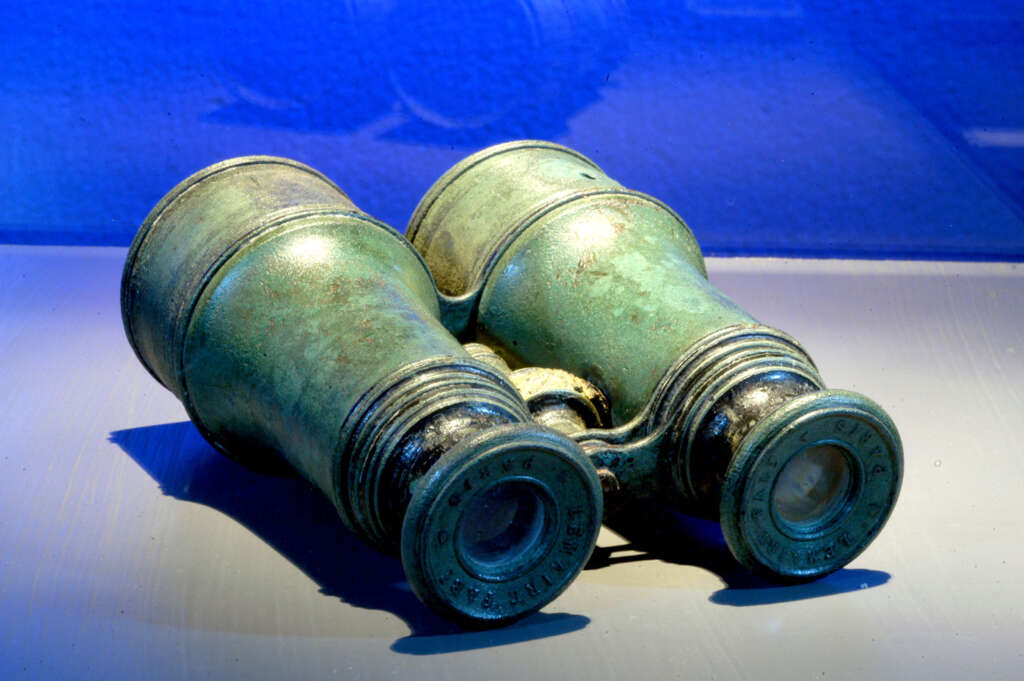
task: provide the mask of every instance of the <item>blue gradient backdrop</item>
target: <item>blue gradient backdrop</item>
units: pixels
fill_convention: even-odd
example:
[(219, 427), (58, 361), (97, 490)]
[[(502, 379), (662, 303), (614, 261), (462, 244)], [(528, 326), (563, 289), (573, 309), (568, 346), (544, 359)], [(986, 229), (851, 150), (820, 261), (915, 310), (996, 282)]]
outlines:
[(583, 151), (623, 184), (656, 195), (685, 217), (709, 254), (1024, 259), (1024, 3), (1008, 0), (866, 0), (846, 3), (817, 0), (348, 0), (283, 2), (172, 0), (163, 2), (3, 2), (0, 22), (0, 243), (127, 244), (151, 206), (185, 175), (226, 157), (259, 153), (296, 157), (333, 177), (364, 210), (402, 229), (422, 193), (446, 168), (468, 153), (492, 143), (522, 137), (552, 139)]

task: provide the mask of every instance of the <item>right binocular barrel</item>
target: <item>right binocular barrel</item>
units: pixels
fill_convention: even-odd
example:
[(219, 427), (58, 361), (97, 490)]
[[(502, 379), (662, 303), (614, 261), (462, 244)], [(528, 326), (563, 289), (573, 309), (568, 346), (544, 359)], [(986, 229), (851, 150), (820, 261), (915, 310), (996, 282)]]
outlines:
[(504, 623), (543, 607), (569, 584), (589, 558), (600, 524), (602, 499), (597, 476), (576, 443), (533, 423), (522, 399), (499, 371), (474, 359), (440, 323), (437, 291), (423, 260), (396, 231), (360, 211), (332, 181), (301, 163), (270, 157), (245, 157), (210, 166), (177, 185), (150, 213), (130, 248), (122, 282), (122, 311), (127, 336), (144, 366), (181, 400), (204, 437), (226, 455), (258, 469), (290, 466), (322, 490), (334, 504), (344, 522), (364, 540), (383, 552), (400, 553), (412, 589), (428, 605), (445, 616), (474, 625)]
[(758, 322), (709, 283), (697, 242), (683, 220), (658, 199), (621, 187), (590, 160), (575, 151), (547, 142), (519, 141), (488, 148), (460, 162), (435, 183), (417, 207), (406, 233), (432, 270), (445, 299), (442, 314), (448, 328), (488, 342), (514, 364), (555, 367), (575, 373), (603, 389), (611, 403), (613, 427), (605, 432), (591, 430), (576, 435), (594, 463), (616, 475), (624, 498), (656, 498), (679, 509), (719, 520), (731, 552), (745, 566), (781, 581), (815, 578), (839, 569), (860, 553), (880, 531), (896, 502), (902, 475), (902, 450), (897, 430), (886, 413), (866, 396), (826, 388), (811, 358), (793, 338)]

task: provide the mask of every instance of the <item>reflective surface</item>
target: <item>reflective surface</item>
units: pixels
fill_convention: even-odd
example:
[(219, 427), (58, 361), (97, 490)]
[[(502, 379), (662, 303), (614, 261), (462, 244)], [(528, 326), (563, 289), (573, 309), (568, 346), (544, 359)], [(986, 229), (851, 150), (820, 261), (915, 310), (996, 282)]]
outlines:
[(784, 466), (777, 479), (772, 493), (775, 512), (788, 528), (800, 532), (811, 531), (825, 526), (836, 517), (848, 500), (851, 489), (852, 477), (846, 454), (838, 447), (831, 445), (816, 445), (797, 454)]
[(688, 220), (707, 253), (798, 254), (1020, 259), (1024, 252), (1024, 5), (1010, 0), (829, 3), (816, 0), (420, 0), (307, 0), (293, 3), (180, 0), (169, 3), (60, 1), (52, 3), (5, 3), (0, 10), (0, 129), (7, 131), (0, 152), (0, 241), (126, 244), (151, 205), (178, 179), (222, 158), (255, 153), (283, 155), (311, 164), (345, 187), (359, 207), (393, 225), (404, 226), (420, 195), (444, 170), (469, 152), (503, 140), (530, 137), (562, 142), (598, 159), (617, 180), (663, 199)]

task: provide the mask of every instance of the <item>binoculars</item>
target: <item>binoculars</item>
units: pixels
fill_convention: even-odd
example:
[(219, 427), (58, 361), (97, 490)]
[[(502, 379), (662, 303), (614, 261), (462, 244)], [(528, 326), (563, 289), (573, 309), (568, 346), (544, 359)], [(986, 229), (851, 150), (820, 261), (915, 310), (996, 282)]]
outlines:
[(895, 426), (878, 405), (855, 393), (826, 389), (811, 359), (792, 337), (757, 322), (708, 283), (698, 245), (683, 220), (658, 200), (620, 186), (584, 156), (556, 144), (523, 140), (486, 149), (457, 164), (430, 189), (412, 216), (406, 238), (358, 209), (332, 181), (301, 163), (270, 157), (235, 158), (202, 170), (173, 189), (148, 215), (129, 249), (121, 286), (122, 315), (128, 340), (146, 369), (181, 400), (200, 433), (220, 452), (252, 468), (271, 472), (293, 469), (327, 494), (345, 524), (374, 549), (399, 555), (413, 591), (429, 608), (466, 626), (498, 626), (534, 612), (559, 595), (584, 567), (594, 547), (606, 504), (653, 500), (719, 521), (730, 550), (743, 565), (778, 581), (813, 579), (840, 568), (860, 553), (882, 528), (895, 502), (902, 474), (901, 446)]

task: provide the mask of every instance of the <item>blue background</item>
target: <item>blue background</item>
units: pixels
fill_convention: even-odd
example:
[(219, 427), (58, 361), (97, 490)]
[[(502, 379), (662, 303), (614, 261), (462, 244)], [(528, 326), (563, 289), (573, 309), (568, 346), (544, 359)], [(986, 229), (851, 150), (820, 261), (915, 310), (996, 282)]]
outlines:
[(291, 2), (201, 0), (128, 2), (2, 3), (0, 16), (0, 242), (125, 245), (156, 200), (188, 174), (226, 157), (258, 153), (290, 156), (316, 167), (340, 184), (361, 208), (402, 230), (421, 195), (444, 170), (467, 154), (492, 143), (523, 137), (551, 139), (581, 150), (620, 182), (663, 199), (688, 221), (708, 254), (1024, 259), (1024, 3), (1007, 0), (865, 0), (851, 4), (813, 0), (347, 0)]

